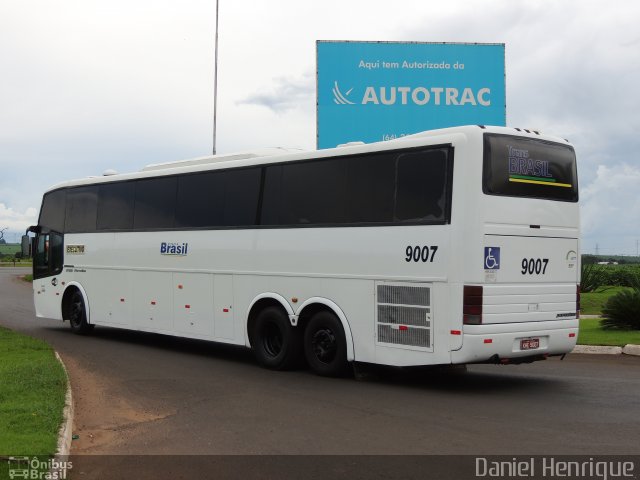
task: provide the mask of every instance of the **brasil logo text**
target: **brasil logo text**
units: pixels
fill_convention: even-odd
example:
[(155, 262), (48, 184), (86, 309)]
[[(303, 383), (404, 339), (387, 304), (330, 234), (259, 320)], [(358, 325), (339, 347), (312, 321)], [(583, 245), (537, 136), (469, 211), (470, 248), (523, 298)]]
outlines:
[(160, 252), (162, 255), (185, 256), (188, 254), (188, 243), (175, 243), (162, 242), (160, 246)]
[(550, 164), (548, 160), (539, 160), (531, 158), (528, 150), (513, 147), (508, 145), (508, 158), (509, 182), (532, 184), (558, 187), (571, 188), (571, 184), (558, 182), (551, 173), (550, 168)]

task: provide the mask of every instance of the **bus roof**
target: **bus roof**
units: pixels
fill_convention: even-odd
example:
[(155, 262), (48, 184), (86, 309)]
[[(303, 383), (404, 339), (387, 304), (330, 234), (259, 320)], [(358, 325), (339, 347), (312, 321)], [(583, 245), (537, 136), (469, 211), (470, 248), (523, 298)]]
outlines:
[(486, 132), (537, 138), (555, 142), (569, 144), (568, 140), (558, 137), (543, 134), (536, 130), (519, 128), (476, 125), (470, 125), (431, 130), (408, 135), (388, 141), (365, 144), (357, 141), (347, 143), (334, 148), (310, 151), (294, 148), (273, 147), (222, 155), (208, 156), (170, 162), (146, 165), (139, 172), (120, 173), (108, 169), (104, 175), (66, 181), (50, 187), (47, 191), (68, 187), (160, 176), (172, 174), (212, 170), (231, 167), (239, 167), (298, 160), (329, 157), (338, 155), (357, 154), (419, 146), (429, 139), (449, 143), (444, 137), (455, 135), (480, 136)]

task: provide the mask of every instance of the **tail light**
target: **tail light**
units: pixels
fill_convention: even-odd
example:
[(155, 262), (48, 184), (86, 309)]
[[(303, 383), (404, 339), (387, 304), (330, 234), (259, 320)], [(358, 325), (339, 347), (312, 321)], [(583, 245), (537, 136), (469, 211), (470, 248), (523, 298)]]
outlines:
[(576, 286), (576, 318), (579, 319), (580, 317), (581, 303), (580, 296), (581, 298), (580, 286), (578, 283)]
[(477, 325), (482, 324), (483, 286), (471, 286), (465, 285), (463, 292), (463, 323), (469, 325)]

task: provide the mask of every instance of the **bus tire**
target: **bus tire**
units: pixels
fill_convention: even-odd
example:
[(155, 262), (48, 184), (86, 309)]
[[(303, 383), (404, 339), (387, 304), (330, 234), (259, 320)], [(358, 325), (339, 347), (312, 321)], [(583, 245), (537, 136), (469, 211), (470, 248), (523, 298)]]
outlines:
[(269, 369), (278, 370), (285, 370), (295, 367), (301, 358), (302, 343), (298, 329), (294, 329), (291, 325), (288, 316), (280, 307), (270, 306), (262, 310), (257, 316), (250, 332), (250, 341), (254, 355), (260, 365)]
[(67, 313), (68, 318), (72, 332), (79, 335), (85, 335), (92, 331), (94, 325), (88, 323), (87, 318), (86, 309), (83, 297), (79, 290), (75, 290), (71, 295), (68, 306)]
[(348, 365), (345, 333), (340, 321), (333, 313), (326, 311), (320, 311), (311, 318), (304, 332), (304, 353), (309, 366), (317, 374), (322, 376), (337, 377), (345, 375)]

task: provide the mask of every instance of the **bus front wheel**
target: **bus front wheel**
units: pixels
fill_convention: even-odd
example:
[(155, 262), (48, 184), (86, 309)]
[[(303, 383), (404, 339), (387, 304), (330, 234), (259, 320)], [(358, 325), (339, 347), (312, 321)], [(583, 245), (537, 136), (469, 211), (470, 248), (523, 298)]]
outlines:
[(264, 309), (257, 316), (250, 333), (250, 340), (253, 352), (258, 362), (264, 367), (276, 370), (285, 370), (296, 366), (301, 356), (301, 340), (297, 329), (291, 326), (288, 316), (280, 307), (272, 306)]
[(310, 367), (317, 375), (335, 377), (342, 376), (346, 373), (348, 365), (346, 347), (346, 337), (340, 320), (332, 313), (325, 311), (320, 311), (313, 316), (306, 327), (304, 335), (304, 353)]
[(67, 308), (67, 314), (71, 329), (74, 333), (82, 335), (88, 333), (93, 329), (94, 325), (88, 323), (85, 305), (83, 297), (79, 290), (75, 290), (71, 295)]

